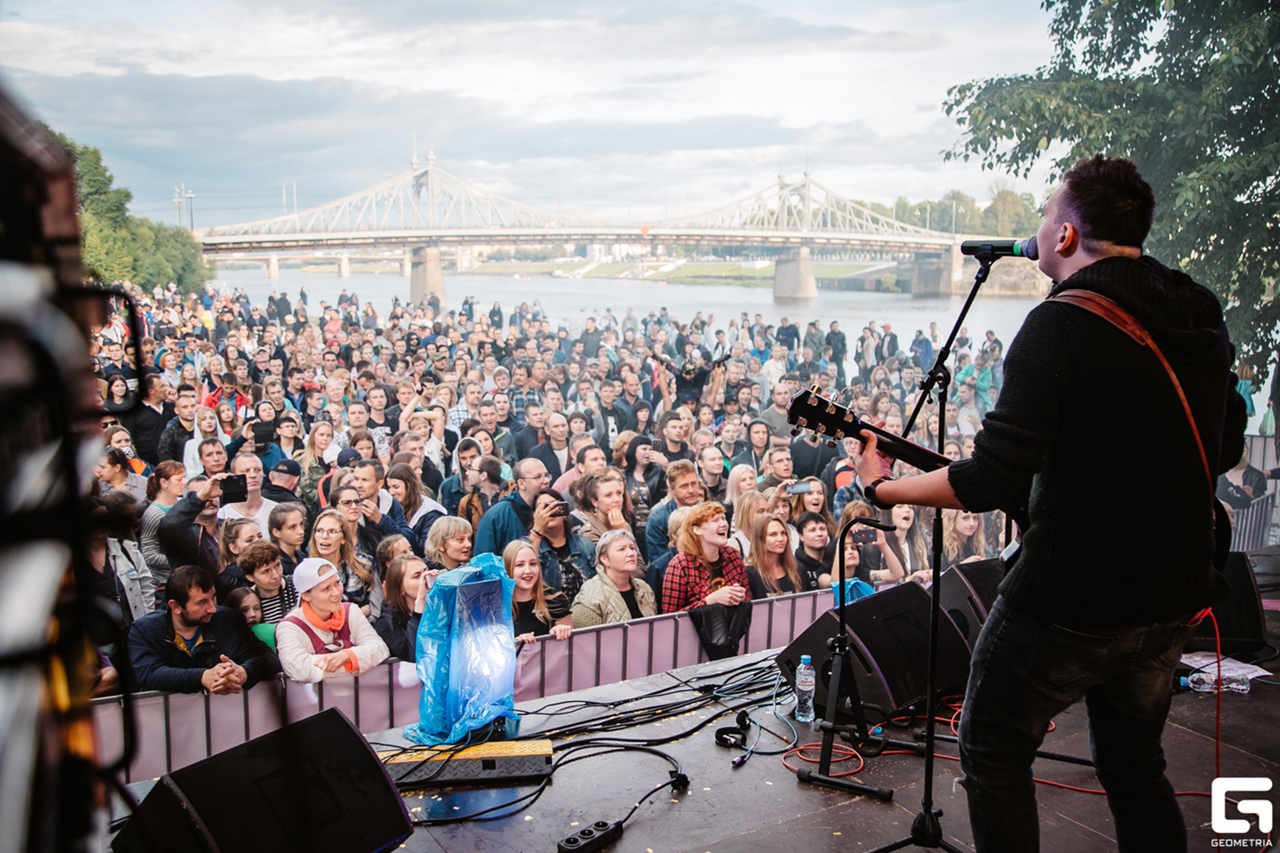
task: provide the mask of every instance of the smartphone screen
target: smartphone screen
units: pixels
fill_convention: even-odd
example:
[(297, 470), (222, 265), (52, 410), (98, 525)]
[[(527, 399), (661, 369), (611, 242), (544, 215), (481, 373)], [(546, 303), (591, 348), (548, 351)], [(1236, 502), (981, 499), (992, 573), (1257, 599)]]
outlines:
[(787, 487), (786, 492), (789, 494), (808, 494), (811, 490), (811, 483), (806, 481), (792, 484)]

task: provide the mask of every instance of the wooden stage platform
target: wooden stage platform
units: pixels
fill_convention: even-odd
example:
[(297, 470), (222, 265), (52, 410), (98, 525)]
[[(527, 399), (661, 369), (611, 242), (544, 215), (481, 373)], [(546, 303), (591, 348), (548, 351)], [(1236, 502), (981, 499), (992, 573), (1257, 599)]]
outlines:
[[(856, 780), (894, 788), (892, 803), (802, 785), (776, 756), (756, 756), (738, 770), (729, 765), (738, 752), (715, 745), (713, 728), (733, 723), (729, 716), (684, 739), (661, 747), (680, 759), (692, 785), (683, 795), (664, 790), (636, 812), (620, 841), (608, 849), (622, 853), (806, 851), (864, 851), (905, 836), (920, 806), (924, 760), (916, 756), (892, 755), (871, 759)], [(450, 853), (457, 851), (555, 851), (559, 840), (602, 819), (611, 823), (624, 817), (640, 796), (667, 778), (668, 765), (657, 757), (624, 752), (562, 767), (538, 803), (520, 814), (497, 821), (419, 828), (404, 846), (404, 850)], [(1280, 686), (1255, 683), (1249, 695), (1226, 694), (1222, 702), (1222, 775), (1280, 777)], [(1176, 695), (1164, 739), (1171, 779), (1178, 791), (1208, 791), (1214, 775), (1214, 696), (1182, 692)], [(1042, 845), (1045, 853), (1116, 850), (1106, 797), (1040, 785), (1038, 790)], [(496, 805), (533, 789), (524, 786), (486, 789), (459, 787), (406, 796), (414, 817), (459, 815)], [(607, 701), (629, 698), (674, 685), (691, 676), (741, 664), (740, 658), (530, 702), (524, 712), (567, 697)], [(941, 824), (951, 842), (972, 849), (964, 791), (953, 786), (960, 774), (957, 761), (939, 760), (935, 785), (935, 805), (944, 811)], [(1089, 752), (1084, 705), (1076, 705), (1058, 718), (1044, 748), (1087, 759)], [(1180, 797), (1192, 851), (1211, 850), (1210, 805), (1208, 796)], [(1090, 768), (1042, 760), (1035, 767), (1037, 777), (1084, 788), (1100, 788)], [(687, 728), (712, 712), (704, 709), (685, 717), (618, 732), (619, 737), (665, 736)], [(522, 735), (591, 715), (583, 713), (551, 720), (529, 714), (522, 723)], [(1268, 612), (1268, 635), (1274, 645), (1280, 638), (1280, 613)], [(939, 743), (938, 754), (957, 755), (954, 744)], [(765, 735), (760, 748), (776, 748), (783, 742)], [(387, 742), (399, 735), (385, 732), (370, 739)], [(764, 709), (753, 714), (758, 721), (770, 719)], [(1275, 671), (1280, 659), (1262, 664)], [(1235, 838), (1258, 839), (1257, 831)], [(775, 722), (770, 729), (786, 734)]]

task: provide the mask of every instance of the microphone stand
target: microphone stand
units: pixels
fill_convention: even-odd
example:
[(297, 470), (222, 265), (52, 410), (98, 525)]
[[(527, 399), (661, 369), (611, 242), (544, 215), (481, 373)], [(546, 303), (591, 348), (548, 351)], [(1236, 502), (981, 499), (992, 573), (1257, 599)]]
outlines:
[[(959, 853), (963, 852), (945, 838), (939, 820), (943, 810), (934, 808), (933, 797), (935, 730), (936, 723), (934, 710), (938, 656), (939, 623), (941, 610), (940, 597), (940, 579), (943, 554), (943, 531), (942, 510), (935, 507), (933, 527), (928, 661), (926, 691), (926, 720), (924, 745), (925, 773), (921, 808), (913, 822), (908, 836), (876, 849), (871, 853), (886, 853), (910, 846)], [(952, 376), (946, 364), (955, 340), (978, 291), (989, 275), (992, 263), (999, 257), (990, 251), (981, 251), (976, 255), (979, 265), (973, 285), (946, 341), (936, 356), (934, 366), (920, 384), (921, 392), (909, 420), (904, 424), (903, 435), (908, 436), (932, 390), (937, 389), (939, 426), (936, 438), (939, 453), (944, 450), (945, 403)]]
[[(823, 718), (816, 726), (823, 734), (817, 772), (802, 767), (796, 773), (798, 781), (855, 794), (868, 795), (884, 801), (892, 800), (893, 792), (891, 788), (863, 784), (846, 777), (831, 776), (831, 764), (835, 738), (838, 733), (850, 736), (860, 747), (869, 737), (864, 711), (849, 658), (850, 654), (845, 606), (846, 551), (845, 542), (853, 527), (862, 524), (882, 529), (890, 527), (874, 519), (855, 517), (844, 523), (837, 539), (839, 576), (837, 598), (840, 617), (839, 630), (827, 643), (832, 652), (832, 666)], [(850, 700), (854, 722), (852, 726), (836, 724), (837, 713), (846, 694)], [(878, 754), (888, 745), (918, 752), (919, 744), (909, 742), (892, 741), (882, 734), (876, 751), (868, 754)]]

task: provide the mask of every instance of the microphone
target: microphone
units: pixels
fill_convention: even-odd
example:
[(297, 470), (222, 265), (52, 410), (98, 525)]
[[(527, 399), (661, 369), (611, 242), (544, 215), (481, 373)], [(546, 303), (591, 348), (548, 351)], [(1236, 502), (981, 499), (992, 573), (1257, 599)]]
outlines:
[(1003, 257), (1022, 257), (1033, 260), (1038, 259), (1038, 251), (1037, 238), (1033, 236), (1022, 240), (981, 240), (965, 241), (961, 243), (961, 250), (963, 255), (984, 255), (992, 259)]

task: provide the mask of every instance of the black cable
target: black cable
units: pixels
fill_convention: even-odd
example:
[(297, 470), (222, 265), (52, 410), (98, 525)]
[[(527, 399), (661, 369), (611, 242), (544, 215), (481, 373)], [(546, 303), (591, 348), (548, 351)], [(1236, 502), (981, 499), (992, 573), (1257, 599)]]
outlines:
[[(561, 700), (521, 714), (554, 717), (594, 708), (609, 712), (580, 722), (517, 737), (511, 740), (563, 740), (590, 733), (610, 732), (674, 718), (733, 698), (748, 697), (743, 701), (725, 705), (721, 710), (677, 733), (660, 737), (630, 738), (608, 735), (578, 739), (561, 750), (549, 773), (534, 790), (501, 804), (469, 814), (437, 818), (418, 818), (413, 821), (414, 826), (433, 826), (506, 819), (530, 807), (540, 798), (560, 768), (579, 761), (620, 752), (642, 752), (660, 757), (672, 764), (671, 778), (647, 793), (636, 803), (623, 822), (630, 819), (641, 804), (666, 786), (680, 791), (689, 785), (678, 759), (657, 747), (692, 735), (724, 716), (749, 708), (775, 705), (781, 677), (772, 658), (741, 665), (730, 670), (692, 678), (687, 681), (624, 699), (607, 702), (588, 700)], [(624, 706), (685, 691), (693, 692), (692, 696), (632, 710), (617, 711)], [(395, 756), (421, 747), (396, 747)], [(773, 691), (773, 699), (753, 695), (764, 690)]]
[[(413, 820), (414, 826), (439, 826), (474, 821), (488, 821), (508, 818), (532, 806), (541, 796), (549, 785), (555, 773), (560, 767), (582, 760), (625, 751), (638, 751), (656, 755), (665, 759), (675, 767), (674, 775), (663, 786), (679, 783), (687, 786), (687, 779), (684, 775), (679, 761), (674, 756), (656, 749), (632, 744), (614, 744), (606, 742), (581, 742), (567, 747), (558, 760), (554, 763), (550, 774), (544, 778), (535, 790), (507, 802), (466, 815), (437, 818), (418, 818)], [(598, 750), (582, 757), (575, 754), (586, 749)], [(492, 813), (518, 806), (511, 811), (501, 814)]]

